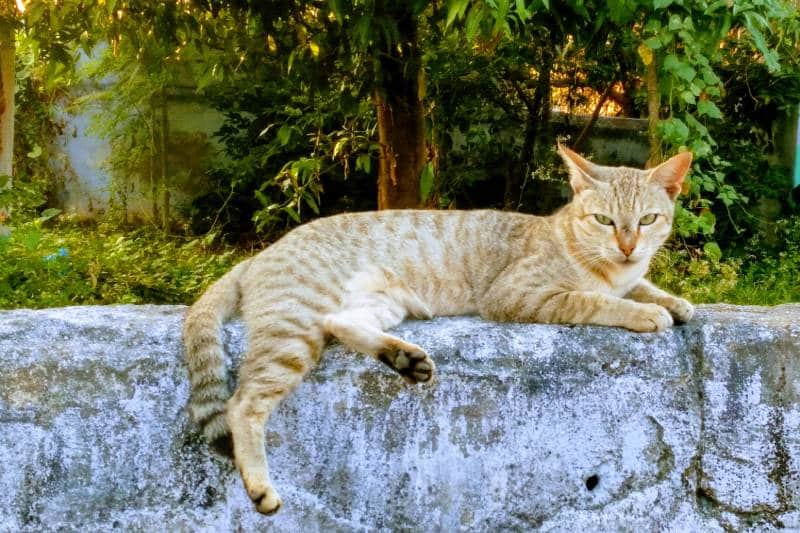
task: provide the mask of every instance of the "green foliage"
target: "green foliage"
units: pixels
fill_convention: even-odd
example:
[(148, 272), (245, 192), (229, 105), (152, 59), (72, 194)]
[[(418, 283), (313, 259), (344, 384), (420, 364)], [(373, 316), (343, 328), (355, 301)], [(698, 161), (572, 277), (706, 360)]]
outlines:
[(685, 297), (696, 303), (708, 303), (725, 302), (747, 305), (772, 305), (800, 301), (800, 286), (797, 282), (797, 274), (800, 270), (800, 215), (776, 222), (772, 238), (762, 234), (751, 238), (741, 253), (725, 258), (716, 243), (707, 243), (702, 253), (686, 248), (667, 250), (659, 254), (654, 262), (651, 272), (651, 279), (661, 286)]
[[(708, 2), (704, 0), (686, 0), (679, 2), (656, 2), (653, 10), (644, 9), (641, 37), (644, 47), (638, 50), (643, 61), (658, 60), (661, 71), (659, 85), (669, 107), (669, 117), (660, 123), (658, 131), (668, 153), (686, 147), (695, 154), (694, 170), (678, 211), (676, 222), (678, 235), (710, 238), (715, 230), (713, 210), (719, 215), (721, 208), (729, 218), (733, 210), (742, 210), (749, 200), (749, 195), (729, 180), (728, 171), (737, 166), (741, 156), (720, 151), (721, 142), (729, 137), (723, 132), (727, 126), (716, 121), (738, 114), (736, 110), (721, 108), (726, 90), (722, 75), (734, 56), (751, 65), (763, 65), (762, 77), (769, 79), (783, 76), (800, 81), (800, 72), (796, 67), (796, 45), (800, 22), (797, 12), (789, 3), (781, 1), (758, 1)], [(781, 96), (796, 104), (800, 99), (800, 93), (794, 92)]]
[[(173, 240), (146, 229), (130, 235), (101, 223), (97, 241), (78, 242), (79, 227), (62, 221), (54, 208), (62, 177), (51, 172), (52, 138), (62, 128), (55, 105), (77, 81), (71, 70), (78, 49), (96, 54), (93, 79), (114, 84), (91, 103), (101, 105), (103, 120), (95, 126), (114, 146), (107, 165), (115, 176), (116, 207), (123, 208), (130, 180), (150, 181), (156, 198), (170, 187), (154, 170), (164, 159), (159, 115), (172, 91), (208, 98), (226, 119), (217, 136), (224, 153), (208, 161), (209, 192), (188, 207), (193, 233), (246, 242), (256, 235), (275, 236), (310, 217), (374, 207), (377, 161), (385, 149), (377, 142), (374, 94), (393, 85), (381, 62), (409, 60), (406, 69), (421, 66), (425, 74), (418, 96), (425, 103), (428, 158), (420, 175), (420, 201), (435, 207), (513, 207), (534, 210), (561, 185), (553, 165), (554, 134), (547, 123), (552, 87), (569, 85), (569, 105), (580, 103), (579, 87), (602, 93), (616, 81), (623, 90), (625, 114), (642, 116), (645, 65), (657, 62), (662, 110), (658, 133), (665, 154), (692, 149), (696, 163), (676, 212), (676, 249), (663, 257), (656, 275), (675, 289), (706, 301), (722, 298), (763, 303), (797, 298), (788, 276), (798, 264), (790, 234), (765, 230), (764, 209), (772, 209), (770, 216), (789, 216), (787, 169), (776, 166), (773, 123), (800, 101), (800, 15), (784, 0), (468, 0), (244, 1), (187, 2), (118, 0), (89, 5), (79, 0), (64, 0), (58, 4), (32, 0), (23, 19), (4, 21), (22, 29), (18, 51), (18, 131), (14, 190), (0, 193), (0, 224), (10, 217), (16, 228), (3, 242), (8, 305), (54, 305), (69, 301), (185, 301), (228, 264), (199, 240)], [(197, 275), (188, 275), (167, 265), (170, 253)], [(409, 26), (418, 32), (420, 51), (409, 49)], [(522, 192), (509, 204), (508, 189)], [(201, 264), (189, 259), (194, 249)]]
[(52, 225), (48, 221), (52, 212), (42, 217), (17, 226), (9, 235), (0, 237), (0, 252), (4, 260), (0, 263), (0, 308), (30, 307), (34, 308), (83, 304), (138, 303), (190, 303), (212, 282), (233, 266), (241, 258), (241, 252), (228, 248), (210, 248), (203, 239), (184, 239), (166, 236), (161, 232), (146, 228), (130, 231), (104, 223), (94, 226), (65, 221)]

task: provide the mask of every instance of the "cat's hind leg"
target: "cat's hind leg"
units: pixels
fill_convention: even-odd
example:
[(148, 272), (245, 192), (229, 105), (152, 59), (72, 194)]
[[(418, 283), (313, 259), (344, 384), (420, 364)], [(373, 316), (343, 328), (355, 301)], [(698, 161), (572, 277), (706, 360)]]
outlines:
[(351, 294), (346, 308), (337, 312), (326, 315), (323, 320), (323, 327), (325, 331), (353, 350), (372, 356), (398, 373), (409, 383), (429, 382), (432, 378), (435, 370), (434, 362), (421, 347), (383, 331), (399, 324), (408, 315), (428, 318), (430, 313), (414, 294), (398, 286), (378, 292), (364, 292)]
[(227, 405), (227, 422), (232, 434), (235, 463), (240, 472), (247, 492), (259, 512), (270, 515), (280, 508), (282, 502), (269, 477), (265, 447), (265, 425), (269, 416), (279, 403), (302, 379), (318, 358), (324, 342), (324, 338), (321, 330), (303, 332), (290, 337), (275, 327), (260, 327), (248, 332), (248, 350), (240, 370), (240, 383)]

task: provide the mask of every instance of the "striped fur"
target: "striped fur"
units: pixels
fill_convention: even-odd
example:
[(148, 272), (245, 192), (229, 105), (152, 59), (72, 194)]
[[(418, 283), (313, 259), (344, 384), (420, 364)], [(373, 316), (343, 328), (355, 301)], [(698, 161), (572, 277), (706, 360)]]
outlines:
[[(570, 170), (575, 199), (550, 218), (495, 211), (390, 211), (341, 215), (317, 220), (294, 230), (255, 257), (240, 264), (208, 289), (187, 314), (184, 329), (187, 362), (192, 386), (191, 412), (210, 441), (223, 442), (232, 433), (233, 454), (247, 491), (260, 513), (275, 513), (282, 503), (269, 478), (264, 447), (264, 427), (271, 412), (316, 362), (330, 337), (395, 369), (409, 383), (427, 382), (433, 378), (436, 366), (421, 347), (385, 332), (409, 316), (424, 318), (437, 315), (477, 314), (493, 320), (608, 325), (639, 331), (658, 331), (692, 317), (693, 309), (689, 302), (665, 293), (643, 279), (651, 258), (670, 233), (675, 199), (692, 158), (684, 153), (650, 171), (595, 165), (563, 147), (561, 153)], [(248, 348), (239, 371), (239, 386), (230, 398), (220, 336), (221, 322), (238, 310), (247, 326)]]

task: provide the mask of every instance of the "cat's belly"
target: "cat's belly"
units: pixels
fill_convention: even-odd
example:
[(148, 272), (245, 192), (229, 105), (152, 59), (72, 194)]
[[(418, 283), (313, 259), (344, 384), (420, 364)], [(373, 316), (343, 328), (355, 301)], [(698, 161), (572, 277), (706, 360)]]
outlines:
[(443, 282), (434, 282), (424, 287), (420, 287), (419, 293), (421, 298), (428, 306), (434, 316), (451, 316), (458, 315), (477, 314), (478, 307), (475, 301), (473, 292), (471, 287), (459, 284)]

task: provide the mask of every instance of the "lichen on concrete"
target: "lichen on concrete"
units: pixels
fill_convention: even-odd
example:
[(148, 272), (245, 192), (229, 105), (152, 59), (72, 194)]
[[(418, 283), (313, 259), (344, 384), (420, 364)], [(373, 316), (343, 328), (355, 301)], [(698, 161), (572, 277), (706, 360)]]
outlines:
[[(181, 358), (180, 334), (183, 306), (88, 307), (0, 312), (0, 531), (175, 530), (198, 531), (494, 531), (498, 530), (733, 531), (800, 527), (800, 305), (771, 308), (702, 306), (695, 321), (660, 334), (641, 335), (611, 328), (489, 323), (470, 316), (404, 323), (395, 333), (425, 347), (437, 362), (438, 376), (433, 386), (409, 387), (380, 364), (335, 345), (269, 422), (266, 443), (274, 480), (286, 504), (274, 518), (261, 516), (254, 511), (230, 462), (211, 451), (187, 417), (188, 380)], [(225, 344), (235, 367), (245, 346), (241, 326), (235, 323), (225, 329)]]

